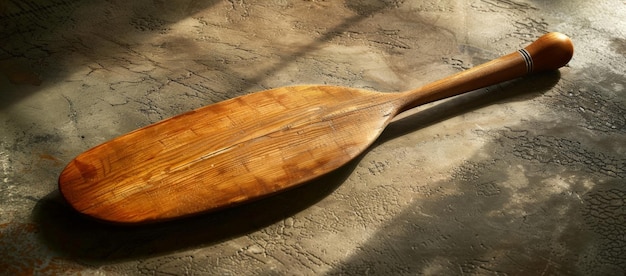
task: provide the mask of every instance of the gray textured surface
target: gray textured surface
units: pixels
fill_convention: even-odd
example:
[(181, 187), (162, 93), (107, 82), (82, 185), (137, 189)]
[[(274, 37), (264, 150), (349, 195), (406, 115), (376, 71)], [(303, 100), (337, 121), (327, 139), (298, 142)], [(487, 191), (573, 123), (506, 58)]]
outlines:
[[(0, 257), (1, 274), (129, 274), (144, 275), (193, 274), (261, 275), (274, 274), (478, 274), (482, 275), (535, 274), (624, 275), (626, 271), (626, 79), (626, 2), (617, 0), (579, 1), (484, 0), (480, 1), (234, 1), (82, 1), (48, 0), (44, 1), (3, 1), (0, 5)], [(170, 223), (139, 227), (118, 227), (96, 223), (79, 217), (63, 203), (55, 185), (62, 167), (80, 152), (128, 131), (200, 106), (263, 89), (296, 84), (334, 84), (383, 91), (401, 91), (421, 85), (520, 48), (547, 31), (559, 31), (573, 37), (575, 58), (558, 72), (529, 77), (416, 109), (390, 125), (375, 145), (349, 166), (304, 186), (269, 199), (226, 211)]]

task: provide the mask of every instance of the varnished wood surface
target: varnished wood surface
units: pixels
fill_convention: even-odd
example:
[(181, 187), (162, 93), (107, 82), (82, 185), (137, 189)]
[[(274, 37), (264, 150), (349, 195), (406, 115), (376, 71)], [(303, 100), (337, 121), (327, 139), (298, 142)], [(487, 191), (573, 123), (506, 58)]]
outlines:
[(259, 92), (205, 107), (158, 123), (117, 138), (83, 153), (70, 163), (61, 176), (61, 191), (77, 210), (101, 219), (129, 222), (171, 218), (224, 207), (269, 195), (292, 185), (309, 180), (340, 166), (355, 157), (374, 140), (398, 108), (398, 102), (384, 94), (336, 87), (296, 86)]
[[(268, 196), (303, 183), (337, 168), (352, 160), (372, 143), (396, 114), (416, 106), (522, 76), (528, 73), (527, 63), (519, 52), (515, 52), (495, 60), (417, 89), (400, 93), (383, 93), (336, 86), (297, 86), (272, 89), (232, 99), (205, 107), (153, 124), (117, 138), (86, 151), (69, 163), (59, 178), (59, 188), (66, 200), (79, 212), (102, 220), (121, 223), (141, 223), (165, 220), (216, 210)], [(534, 63), (533, 72), (556, 69), (566, 64), (574, 53), (571, 41), (563, 34), (549, 33), (526, 48)]]

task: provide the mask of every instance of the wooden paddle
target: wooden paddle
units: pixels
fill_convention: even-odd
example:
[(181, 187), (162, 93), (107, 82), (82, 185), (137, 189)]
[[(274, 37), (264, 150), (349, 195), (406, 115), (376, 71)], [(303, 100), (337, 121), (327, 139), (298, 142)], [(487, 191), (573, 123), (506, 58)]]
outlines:
[(414, 90), (398, 93), (383, 93), (343, 87), (306, 85), (278, 88), (246, 95), (197, 109), (136, 130), (95, 147), (81, 154), (71, 161), (60, 175), (59, 188), (66, 200), (79, 212), (101, 220), (120, 223), (145, 223), (172, 219), (220, 209), (270, 196), (318, 177), (342, 166), (364, 151), (379, 135), (396, 114), (419, 105), (516, 78), (529, 73), (558, 69), (569, 61), (573, 54), (573, 47), (569, 37), (559, 33), (548, 33), (526, 48)]

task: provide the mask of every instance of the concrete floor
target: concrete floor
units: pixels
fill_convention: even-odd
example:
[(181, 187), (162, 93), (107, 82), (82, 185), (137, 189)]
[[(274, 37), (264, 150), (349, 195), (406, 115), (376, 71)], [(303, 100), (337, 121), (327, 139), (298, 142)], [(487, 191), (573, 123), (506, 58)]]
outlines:
[[(489, 0), (463, 1), (448, 0), (414, 1), (233, 0), (227, 1), (126, 1), (14, 0), (0, 3), (0, 268), (1, 274), (210, 275), (416, 274), (439, 275), (475, 274), (480, 275), (624, 275), (626, 271), (626, 77), (626, 2), (614, 0), (584, 1)], [(64, 203), (57, 189), (57, 178), (64, 165), (81, 152), (131, 130), (207, 104), (263, 89), (298, 84), (333, 84), (382, 91), (401, 91), (419, 86), (521, 48), (548, 31), (561, 31), (574, 39), (575, 58), (562, 70), (525, 78), (418, 108), (391, 124), (376, 144), (350, 165), (306, 185), (266, 200), (220, 212), (167, 223), (137, 227), (108, 226), (80, 217)]]

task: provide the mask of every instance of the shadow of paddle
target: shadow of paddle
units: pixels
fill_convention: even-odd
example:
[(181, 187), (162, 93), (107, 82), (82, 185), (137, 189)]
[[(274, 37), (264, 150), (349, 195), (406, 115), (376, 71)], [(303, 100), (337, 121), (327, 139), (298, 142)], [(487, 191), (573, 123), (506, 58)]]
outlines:
[(313, 205), (331, 193), (346, 180), (358, 163), (360, 157), (343, 167), (306, 184), (267, 198), (217, 212), (164, 222), (141, 225), (113, 225), (90, 219), (78, 213), (67, 204), (58, 191), (52, 192), (38, 202), (32, 213), (33, 219), (41, 230), (39, 234), (44, 243), (52, 250), (63, 256), (92, 265), (120, 262), (126, 260), (156, 256), (181, 250), (208, 246), (253, 232), (278, 222), (299, 212)]
[(542, 95), (554, 87), (560, 78), (560, 72), (556, 70), (543, 73), (527, 76), (453, 97), (426, 108), (418, 107), (399, 115), (403, 118), (394, 119), (386, 128), (372, 146), (374, 147), (400, 136), (407, 134), (443, 121), (450, 118), (487, 106), (499, 103), (529, 100)]

